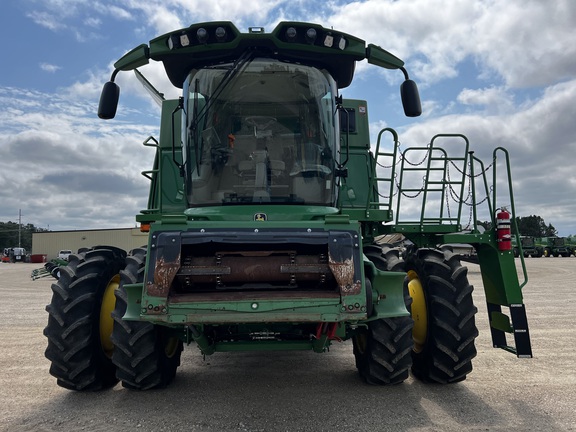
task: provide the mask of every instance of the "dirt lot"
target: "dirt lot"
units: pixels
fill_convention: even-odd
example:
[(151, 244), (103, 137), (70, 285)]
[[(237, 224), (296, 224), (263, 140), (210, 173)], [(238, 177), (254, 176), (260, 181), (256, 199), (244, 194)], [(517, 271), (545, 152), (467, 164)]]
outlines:
[(49, 363), (44, 356), (46, 340), (42, 333), (48, 317), (44, 309), (51, 296), (51, 279), (30, 280), (30, 271), (39, 266), (34, 264), (0, 264), (0, 334), (2, 342), (0, 353), (0, 431), (134, 431), (389, 431), (557, 431), (576, 430), (576, 334), (571, 330), (576, 316), (576, 257), (527, 259), (530, 280), (524, 291), (535, 358), (519, 360), (513, 355), (491, 347), (479, 267), (469, 263), (469, 279), (475, 287), (475, 300), (478, 307), (477, 324), (480, 331), (473, 373), (464, 382), (449, 386), (427, 385), (410, 378), (400, 386), (383, 388), (365, 385), (357, 376), (350, 343), (336, 344), (328, 354), (300, 353), (218, 353), (203, 360), (195, 346), (186, 348), (175, 382), (167, 389), (144, 392), (127, 391), (119, 385), (108, 391), (84, 394), (62, 390), (48, 372)]

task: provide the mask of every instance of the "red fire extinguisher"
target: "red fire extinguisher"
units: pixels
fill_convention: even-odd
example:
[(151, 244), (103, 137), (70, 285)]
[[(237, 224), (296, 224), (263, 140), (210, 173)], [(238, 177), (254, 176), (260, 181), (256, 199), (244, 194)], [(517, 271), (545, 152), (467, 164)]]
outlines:
[(496, 223), (496, 227), (497, 243), (499, 251), (506, 251), (511, 250), (511, 223), (510, 219), (511, 215), (506, 209), (502, 208), (496, 215), (497, 220)]

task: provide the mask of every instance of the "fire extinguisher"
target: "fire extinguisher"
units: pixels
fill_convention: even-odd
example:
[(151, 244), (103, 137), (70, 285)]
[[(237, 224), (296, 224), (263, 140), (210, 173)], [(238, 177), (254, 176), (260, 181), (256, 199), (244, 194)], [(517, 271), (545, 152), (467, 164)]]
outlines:
[(497, 220), (496, 223), (496, 232), (498, 249), (501, 251), (507, 251), (511, 250), (512, 243), (511, 240), (511, 223), (510, 219), (511, 215), (504, 207), (496, 215)]

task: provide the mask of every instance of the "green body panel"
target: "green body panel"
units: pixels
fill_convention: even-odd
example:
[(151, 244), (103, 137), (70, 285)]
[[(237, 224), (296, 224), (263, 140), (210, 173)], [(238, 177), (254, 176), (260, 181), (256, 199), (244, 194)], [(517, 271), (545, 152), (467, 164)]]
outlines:
[[(279, 294), (264, 294), (256, 292), (226, 301), (226, 295), (203, 298), (199, 301), (184, 302), (180, 301), (170, 303), (170, 298), (151, 295), (139, 285), (129, 287), (129, 308), (125, 319), (141, 319), (165, 323), (180, 324), (283, 322), (320, 322), (365, 321), (376, 317), (368, 317), (366, 311), (366, 292), (362, 288), (351, 294), (322, 294), (317, 297), (296, 298)], [(403, 316), (408, 315), (404, 304), (403, 291), (404, 273), (384, 272), (377, 269), (368, 261), (365, 266), (359, 262), (360, 278), (364, 278), (364, 267), (372, 283), (375, 301), (374, 306), (378, 317)], [(352, 222), (345, 224), (327, 223), (323, 220), (312, 220), (296, 221), (284, 218), (275, 220), (274, 215), (283, 215), (281, 210), (276, 213), (269, 213), (269, 221), (263, 222), (248, 221), (238, 216), (234, 221), (234, 232), (251, 232), (251, 236), (257, 237), (261, 231), (299, 230), (302, 232), (322, 230), (338, 231), (358, 231), (360, 224)], [(180, 233), (204, 230), (206, 237), (211, 231), (230, 230), (231, 217), (223, 220), (211, 220), (189, 221), (184, 225), (161, 222), (152, 225), (149, 249), (154, 249), (157, 234), (166, 231)], [(361, 251), (361, 239), (357, 236), (355, 246), (356, 250)], [(242, 209), (252, 214), (251, 209)], [(363, 258), (360, 252), (357, 257)]]
[(480, 266), (486, 270), (482, 272), (482, 276), (487, 302), (507, 306), (523, 302), (521, 291), (518, 290), (519, 282), (512, 251), (499, 251), (493, 247), (487, 244), (478, 244), (476, 247)]
[(149, 223), (159, 219), (161, 215), (172, 214), (181, 215), (186, 208), (183, 192), (184, 187), (183, 180), (174, 159), (181, 163), (182, 153), (180, 147), (174, 148), (175, 137), (173, 137), (172, 120), (174, 118), (174, 131), (179, 135), (181, 120), (179, 115), (172, 115), (178, 104), (177, 100), (167, 100), (163, 102), (160, 129), (160, 141), (151, 138), (147, 139), (143, 145), (154, 148), (156, 151), (153, 169), (141, 173), (151, 181), (147, 209), (136, 216), (136, 220), (141, 223)]

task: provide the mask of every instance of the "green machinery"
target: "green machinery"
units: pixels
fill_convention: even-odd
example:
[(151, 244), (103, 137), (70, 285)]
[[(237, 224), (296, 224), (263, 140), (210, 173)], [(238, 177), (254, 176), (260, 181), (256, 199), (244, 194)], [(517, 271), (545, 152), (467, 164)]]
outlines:
[(519, 243), (515, 242), (516, 238), (512, 238), (513, 252), (515, 257), (519, 257), (521, 253), (525, 257), (541, 257), (545, 254), (544, 247), (536, 243), (536, 238), (531, 236), (520, 236)]
[(566, 237), (560, 237), (554, 236), (552, 237), (543, 237), (538, 239), (537, 242), (541, 248), (543, 248), (545, 257), (570, 257), (573, 253), (573, 249), (567, 242)]
[[(467, 270), (447, 244), (470, 244), (476, 249), (486, 295), (493, 345), (525, 358), (532, 355), (525, 309), (519, 279), (510, 245), (510, 224), (500, 218), (499, 198), (482, 162), (476, 157), (464, 135), (436, 135), (428, 145), (401, 150), (396, 132), (388, 127), (379, 133), (376, 145), (370, 144), (366, 101), (341, 98), (339, 91), (351, 84), (356, 62), (363, 60), (381, 68), (401, 71), (405, 78), (400, 89), (406, 116), (418, 116), (421, 112), (418, 90), (400, 59), (381, 48), (350, 35), (310, 23), (280, 22), (271, 33), (256, 27), (243, 34), (230, 21), (195, 24), (154, 39), (118, 59), (110, 82), (104, 85), (98, 116), (108, 120), (115, 116), (119, 95), (115, 74), (136, 69), (152, 60), (161, 61), (172, 84), (184, 91), (178, 100), (166, 100), (137, 73), (162, 106), (160, 139), (148, 138), (144, 144), (156, 150), (153, 168), (143, 173), (151, 182), (148, 207), (135, 217), (149, 235), (149, 244), (129, 252), (102, 245), (71, 256), (54, 286), (45, 335), (49, 338), (46, 355), (59, 385), (72, 390), (95, 390), (121, 383), (129, 389), (146, 389), (166, 386), (175, 376), (184, 344), (194, 344), (204, 356), (223, 351), (312, 350), (322, 354), (332, 343), (350, 340), (359, 375), (369, 384), (399, 384), (411, 373), (425, 381), (451, 383), (463, 380), (472, 369), (477, 332), (474, 305)], [(508, 153), (498, 147), (489, 166), (505, 166), (507, 205), (513, 204)], [(475, 223), (480, 206), (487, 206), (494, 230), (481, 231)], [(380, 240), (391, 234), (400, 234), (410, 241), (408, 247), (395, 247)], [(470, 223), (463, 226), (464, 208), (470, 209)]]
[(58, 280), (60, 273), (60, 268), (67, 265), (68, 261), (60, 258), (56, 258), (44, 264), (44, 266), (38, 269), (31, 270), (31, 276), (32, 280), (35, 280), (46, 277), (51, 276)]

